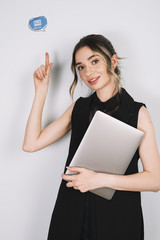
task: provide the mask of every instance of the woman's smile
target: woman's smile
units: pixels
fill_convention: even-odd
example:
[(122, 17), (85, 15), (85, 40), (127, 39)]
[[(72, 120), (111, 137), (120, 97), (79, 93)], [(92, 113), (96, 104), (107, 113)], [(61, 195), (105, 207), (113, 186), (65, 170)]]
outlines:
[(88, 81), (89, 84), (93, 85), (97, 83), (100, 77), (101, 76), (97, 76), (99, 77), (93, 78), (89, 80)]

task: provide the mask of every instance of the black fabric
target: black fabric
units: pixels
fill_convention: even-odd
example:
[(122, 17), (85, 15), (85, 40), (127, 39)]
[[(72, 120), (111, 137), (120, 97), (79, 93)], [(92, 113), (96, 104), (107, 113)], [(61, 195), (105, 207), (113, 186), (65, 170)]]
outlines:
[[(62, 180), (60, 186), (54, 209), (52, 215), (48, 235), (48, 240), (61, 240), (65, 239), (76, 240), (82, 240), (88, 232), (89, 240), (135, 240), (144, 240), (144, 234), (143, 217), (141, 205), (141, 197), (140, 192), (126, 191), (116, 191), (112, 199), (111, 200), (107, 200), (90, 192), (82, 193), (78, 190), (66, 187), (66, 181)], [(71, 121), (72, 125), (71, 141), (70, 142), (69, 151), (65, 167), (69, 165), (87, 129), (96, 109), (103, 111), (124, 122), (136, 128), (137, 126), (138, 113), (141, 106), (146, 106), (142, 103), (135, 102), (132, 97), (128, 94), (126, 90), (122, 88), (122, 91), (114, 96), (104, 103), (100, 102), (95, 92), (90, 96), (86, 98), (80, 97), (76, 102), (72, 113), (72, 117)], [(139, 172), (138, 171), (138, 165), (139, 153), (137, 149), (133, 158), (125, 173), (127, 175)], [(64, 172), (67, 170), (64, 167)]]
[(90, 123), (96, 111), (99, 110), (107, 114), (112, 115), (117, 111), (119, 107), (121, 102), (122, 95), (123, 89), (122, 92), (119, 92), (117, 93), (112, 97), (108, 100), (104, 102), (101, 102), (99, 98), (98, 97), (96, 92), (94, 92), (91, 105), (90, 110), (89, 119), (89, 123)]

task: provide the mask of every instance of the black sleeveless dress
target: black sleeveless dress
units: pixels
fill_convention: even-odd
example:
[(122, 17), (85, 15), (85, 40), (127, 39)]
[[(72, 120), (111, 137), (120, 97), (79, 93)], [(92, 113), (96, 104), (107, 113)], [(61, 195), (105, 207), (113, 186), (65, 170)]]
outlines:
[[(111, 200), (107, 200), (90, 192), (82, 193), (78, 190), (66, 187), (66, 181), (62, 179), (55, 205), (52, 215), (47, 240), (64, 240), (68, 239), (73, 240), (80, 240), (84, 239), (89, 240), (144, 240), (144, 234), (143, 217), (141, 203), (141, 197), (140, 192), (126, 191), (121, 191), (117, 190)], [(77, 100), (73, 109), (71, 121), (72, 125), (72, 129), (71, 138), (68, 157), (65, 166), (68, 166), (72, 159), (89, 125), (96, 111), (99, 110), (111, 115), (116, 118), (136, 128), (137, 126), (138, 113), (141, 106), (145, 106), (143, 103), (135, 102), (131, 96), (127, 92), (123, 87), (121, 91), (105, 102), (101, 102), (97, 96), (95, 91), (91, 96), (84, 98), (81, 97)], [(138, 166), (139, 153), (138, 148), (125, 173), (127, 175), (139, 172), (138, 171)]]

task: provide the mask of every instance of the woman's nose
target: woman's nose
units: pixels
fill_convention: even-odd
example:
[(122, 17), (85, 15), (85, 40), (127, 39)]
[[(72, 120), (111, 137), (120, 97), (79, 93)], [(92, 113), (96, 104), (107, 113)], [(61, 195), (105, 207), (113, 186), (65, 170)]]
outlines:
[(93, 76), (94, 70), (93, 68), (88, 66), (89, 67), (86, 67), (85, 71), (86, 69), (85, 73), (87, 77), (90, 77), (92, 74)]

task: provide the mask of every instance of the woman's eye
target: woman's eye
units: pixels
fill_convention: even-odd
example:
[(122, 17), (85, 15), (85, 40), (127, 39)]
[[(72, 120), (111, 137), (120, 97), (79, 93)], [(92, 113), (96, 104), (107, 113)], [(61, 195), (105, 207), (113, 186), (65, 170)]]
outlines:
[(83, 66), (79, 66), (78, 69), (80, 72), (84, 67)]
[(99, 62), (99, 61), (100, 60), (96, 59), (91, 62), (94, 64), (95, 64)]

